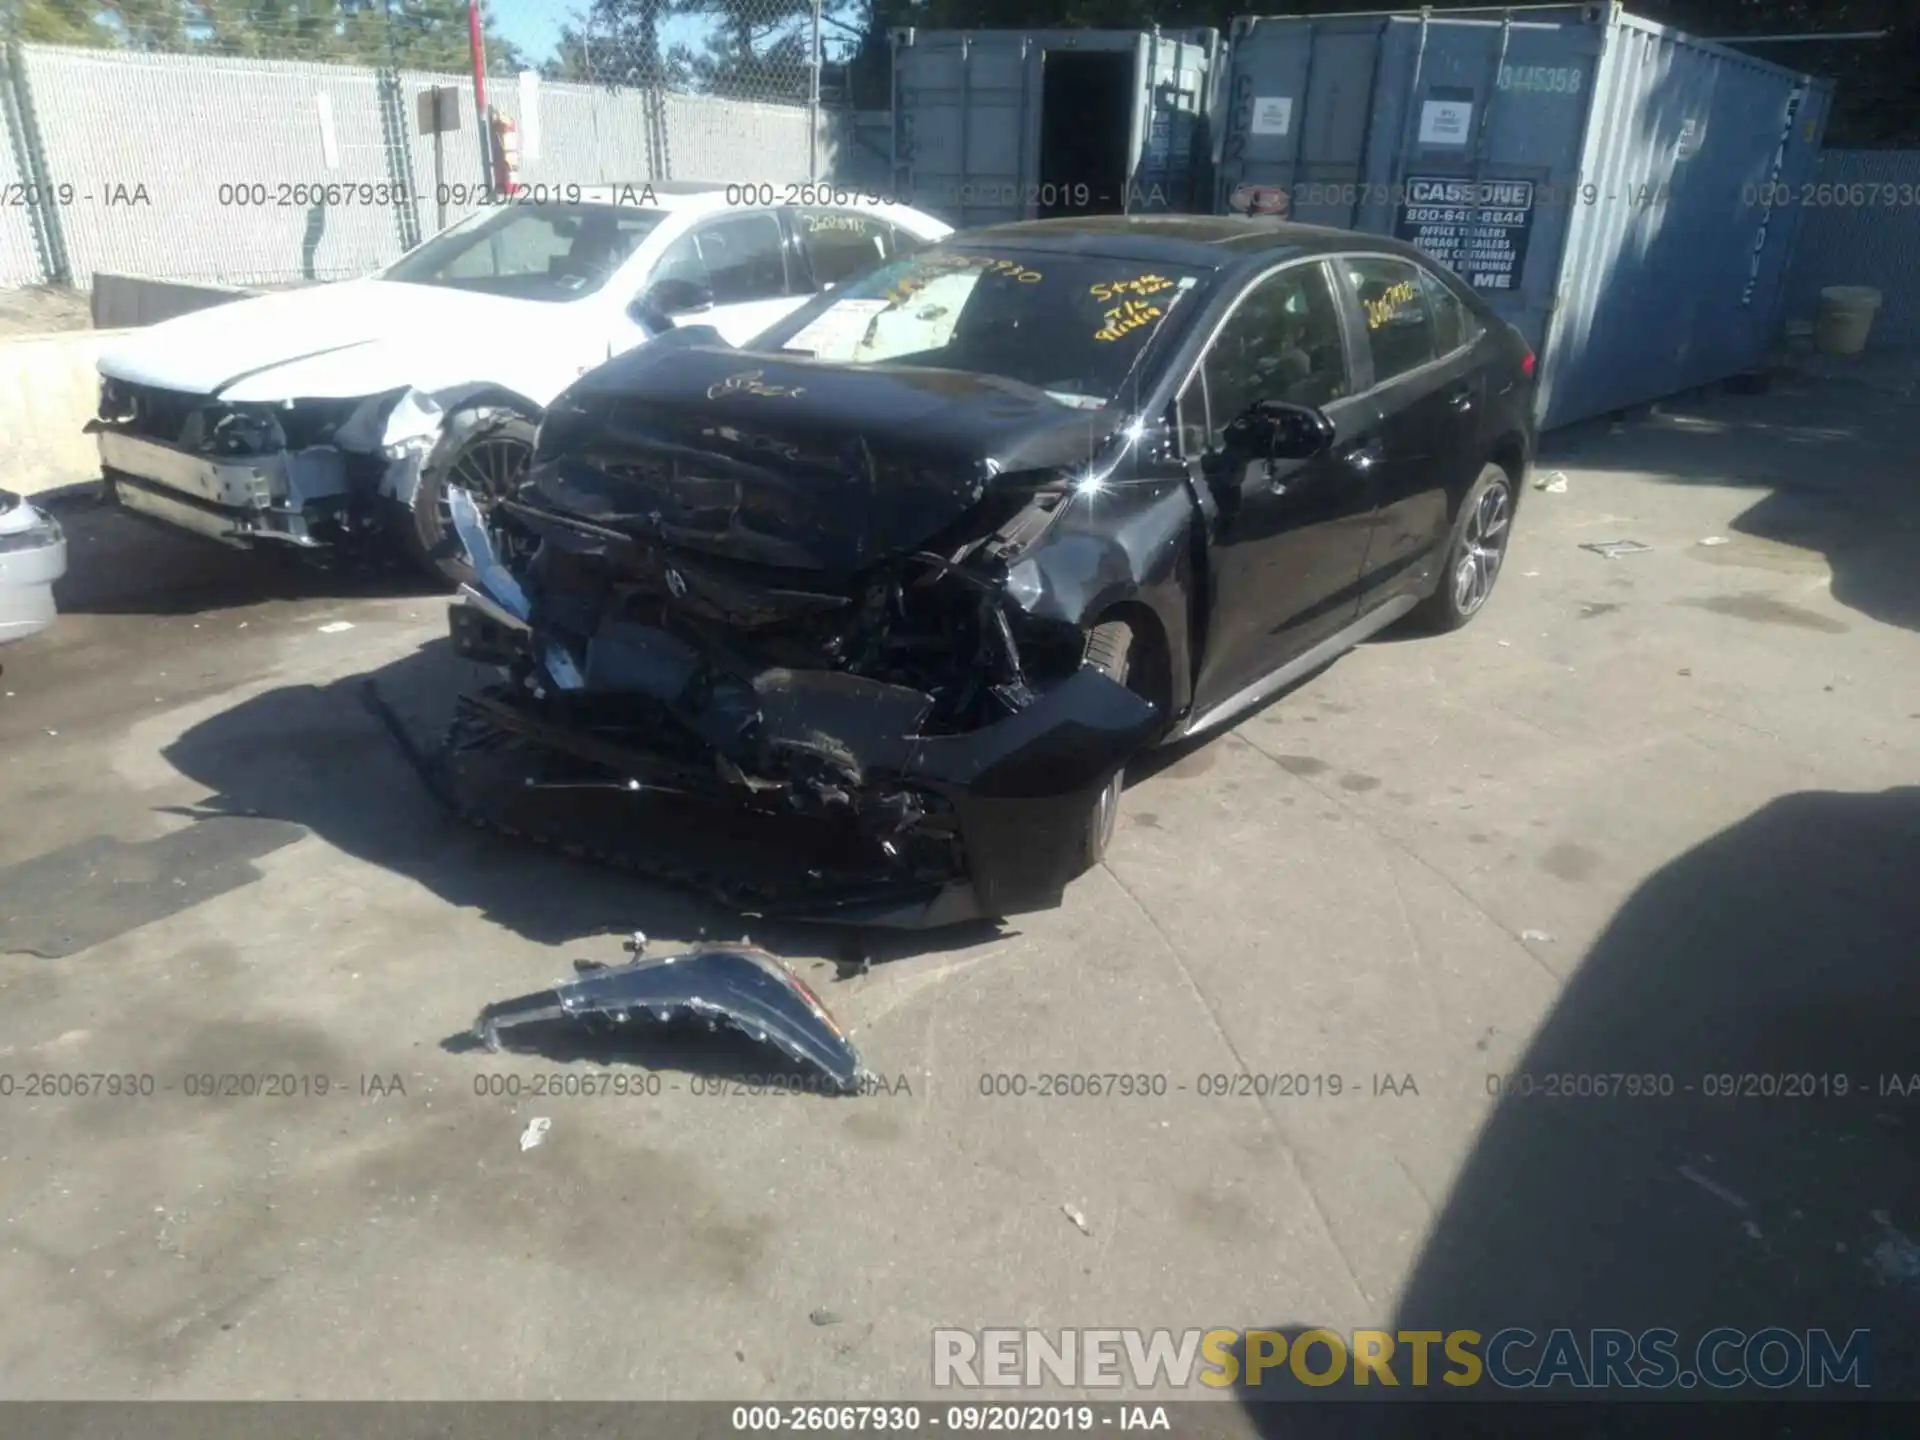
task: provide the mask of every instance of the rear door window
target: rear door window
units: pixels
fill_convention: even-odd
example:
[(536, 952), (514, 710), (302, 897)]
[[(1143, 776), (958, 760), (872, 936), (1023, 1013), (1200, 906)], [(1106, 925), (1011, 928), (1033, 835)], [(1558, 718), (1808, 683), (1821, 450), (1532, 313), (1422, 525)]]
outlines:
[(852, 210), (827, 209), (798, 211), (794, 222), (805, 249), (816, 287), (823, 289), (835, 286), (873, 266), (896, 258), (903, 252), (897, 227), (879, 217)]
[(1420, 269), (1406, 262), (1384, 257), (1355, 257), (1342, 262), (1359, 301), (1365, 336), (1372, 357), (1375, 385), (1383, 384), (1433, 361), (1440, 353), (1433, 310)]
[(705, 221), (689, 237), (691, 248), (683, 242), (670, 248), (655, 273), (657, 278), (671, 276), (698, 281), (704, 276), (716, 305), (740, 304), (779, 298), (790, 294), (783, 232), (776, 216), (766, 210)]
[(1478, 320), (1450, 287), (1436, 275), (1423, 270), (1421, 276), (1433, 319), (1437, 354), (1444, 356), (1478, 340), (1484, 331)]

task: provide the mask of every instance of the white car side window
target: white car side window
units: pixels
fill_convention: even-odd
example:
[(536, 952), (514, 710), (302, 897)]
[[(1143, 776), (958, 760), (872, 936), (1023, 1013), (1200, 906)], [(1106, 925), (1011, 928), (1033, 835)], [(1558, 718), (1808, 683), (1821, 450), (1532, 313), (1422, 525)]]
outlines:
[(647, 279), (648, 283), (671, 279), (685, 281), (703, 286), (710, 285), (709, 273), (692, 232), (688, 232), (672, 242), (657, 262)]

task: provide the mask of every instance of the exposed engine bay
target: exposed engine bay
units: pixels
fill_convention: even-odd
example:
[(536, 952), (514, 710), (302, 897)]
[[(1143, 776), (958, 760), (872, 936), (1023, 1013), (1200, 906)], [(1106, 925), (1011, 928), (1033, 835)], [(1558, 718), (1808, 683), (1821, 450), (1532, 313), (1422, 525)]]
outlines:
[[(731, 901), (750, 912), (914, 927), (1051, 907), (1086, 862), (1074, 840), (1114, 773), (1165, 724), (1160, 708), (1085, 662), (1088, 630), (1078, 619), (1044, 612), (1050, 593), (1030, 554), (1073, 500), (1072, 465), (959, 463), (887, 493), (823, 466), (810, 494), (804, 446), (768, 464), (766, 436), (708, 424), (700, 453), (662, 423), (615, 456), (583, 432), (575, 425), (562, 447), (546, 431), (528, 483), (483, 519), (467, 495), (455, 493), (452, 516), (477, 579), (452, 607), (451, 630), (461, 656), (502, 667), (503, 681), (462, 697), (444, 761), (457, 808), (492, 812), (491, 824), (657, 871), (622, 852), (622, 835), (662, 830), (643, 802), (719, 806), (781, 822), (801, 854), (765, 893)], [(628, 797), (627, 821), (599, 808), (589, 836), (551, 836), (534, 796), (578, 813), (584, 791)], [(710, 828), (704, 819), (678, 818), (670, 826), (679, 850)], [(1038, 397), (1038, 418), (1056, 432), (1075, 413)], [(1007, 398), (971, 378), (1005, 423)], [(1087, 454), (1082, 417), (1076, 442), (1058, 453)], [(1045, 447), (1001, 447), (1032, 462)], [(736, 459), (754, 441), (754, 469)]]

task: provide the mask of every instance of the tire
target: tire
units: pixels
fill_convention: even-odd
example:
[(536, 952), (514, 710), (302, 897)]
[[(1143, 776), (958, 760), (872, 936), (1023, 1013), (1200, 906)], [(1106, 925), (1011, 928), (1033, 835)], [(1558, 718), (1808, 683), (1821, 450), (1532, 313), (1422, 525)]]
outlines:
[(474, 579), (461, 542), (453, 530), (447, 500), (449, 488), (456, 485), (470, 492), (484, 517), (496, 501), (512, 493), (525, 474), (532, 457), (536, 423), (519, 412), (487, 406), (460, 411), (450, 419), (441, 438), (425, 462), (402, 530), (411, 558), (425, 571), (451, 590)]
[[(1115, 682), (1126, 686), (1128, 682), (1134, 635), (1131, 626), (1121, 619), (1098, 624), (1088, 635), (1083, 664), (1096, 669)], [(1086, 818), (1080, 841), (1081, 872), (1097, 867), (1103, 860), (1115, 831), (1120, 800), (1124, 787), (1123, 769), (1115, 772)]]
[(1447, 633), (1461, 628), (1483, 609), (1503, 567), (1512, 528), (1516, 496), (1513, 479), (1502, 466), (1487, 464), (1462, 502), (1451, 534), (1436, 590), (1409, 617), (1412, 626), (1430, 633)]

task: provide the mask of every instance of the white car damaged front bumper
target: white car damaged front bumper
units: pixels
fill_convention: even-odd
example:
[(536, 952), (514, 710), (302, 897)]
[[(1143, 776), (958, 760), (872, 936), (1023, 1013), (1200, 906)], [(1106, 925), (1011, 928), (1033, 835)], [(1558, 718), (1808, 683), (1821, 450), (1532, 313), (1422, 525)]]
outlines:
[(224, 543), (245, 547), (263, 541), (315, 548), (336, 537), (327, 533), (367, 523), (365, 501), (381, 496), (403, 506), (411, 502), (421, 468), (440, 431), (445, 414), (433, 397), (407, 390), (396, 401), (391, 394), (367, 398), (325, 443), (238, 455), (207, 454), (136, 433), (102, 418), (87, 427), (97, 436), (103, 476), (114, 500), (129, 510)]

